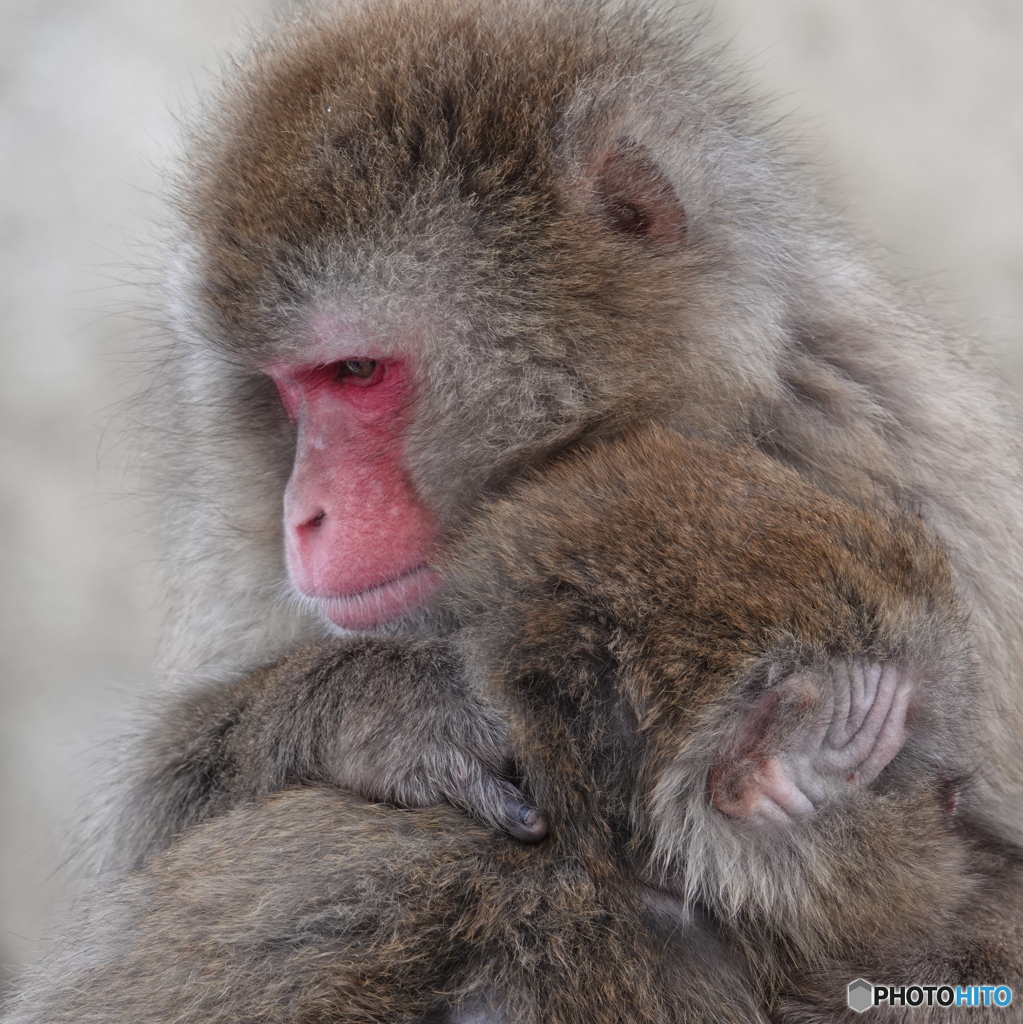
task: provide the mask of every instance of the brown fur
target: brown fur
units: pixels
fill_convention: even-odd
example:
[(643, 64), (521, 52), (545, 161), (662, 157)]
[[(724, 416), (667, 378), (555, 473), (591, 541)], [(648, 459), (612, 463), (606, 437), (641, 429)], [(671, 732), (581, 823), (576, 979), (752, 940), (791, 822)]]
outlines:
[[(552, 844), (579, 856), (591, 831), (630, 819), (649, 881), (682, 897), (695, 895), (728, 922), (754, 921), (760, 949), (766, 921), (802, 965), (875, 956), (879, 948), (896, 963), (901, 943), (928, 947), (941, 925), (969, 906), (975, 886), (969, 840), (951, 838), (943, 786), (968, 774), (973, 739), (964, 635), (945, 558), (912, 517), (865, 513), (825, 495), (795, 475), (746, 450), (719, 451), (691, 438), (682, 443), (656, 432), (585, 456), (566, 459), (494, 506), (466, 543), (458, 573), (488, 676), (518, 698), (512, 704), (513, 750), (529, 750), (528, 793), (551, 816)], [(904, 663), (924, 672), (926, 688), (913, 708), (910, 740), (877, 783), (788, 826), (748, 826), (707, 807), (707, 782), (747, 701), (786, 672), (856, 657)], [(1008, 888), (1012, 920), (1020, 918), (1020, 894)], [(999, 956), (1018, 969), (1019, 957), (994, 941)]]
[[(741, 948), (745, 914), (765, 916), (800, 970), (770, 966), (797, 988), (872, 958), (871, 878), (866, 848), (893, 860), (912, 851), (934, 871), (892, 866), (886, 898), (918, 892), (956, 922), (972, 851), (960, 833), (1022, 837), (1023, 517), (1018, 439), (998, 390), (969, 365), (960, 343), (914, 312), (843, 243), (840, 230), (808, 201), (806, 175), (717, 57), (659, 12), (560, 0), (338, 0), (297, 15), (239, 65), (199, 128), (178, 195), (183, 227), (171, 262), (170, 305), (177, 333), (164, 362), (166, 532), (173, 550), (167, 671), (190, 685), (146, 740), (121, 796), (112, 844), (125, 863), (138, 867), (197, 824), (166, 856), (187, 858), (198, 835), (233, 849), (235, 824), (252, 799), (298, 782), (342, 784), (365, 796), (418, 806), (447, 798), (500, 824), (506, 734), (501, 712), (442, 635), (455, 610), (442, 603), (425, 621), (437, 634), (344, 639), (301, 650), (325, 630), (311, 610), (282, 598), (281, 500), (295, 441), (263, 366), (275, 359), (300, 358), (310, 314), (337, 310), (414, 362), (416, 395), (407, 444), (415, 488), (452, 533), (472, 522), (479, 496), (499, 493), (527, 469), (639, 420), (663, 423), (728, 444), (751, 444), (813, 485), (877, 517), (837, 525), (867, 545), (850, 563), (817, 548), (779, 550), (706, 621), (708, 643), (744, 608), (751, 651), (778, 640), (790, 566), (831, 571), (824, 593), (853, 585), (886, 542), (870, 523), (916, 532), (896, 510), (916, 511), (947, 550), (956, 597), (970, 613), (969, 639), (984, 661), (974, 720), (982, 752), (956, 822), (936, 818), (935, 765), (959, 772), (955, 686), (918, 725), (910, 751), (888, 775), (898, 799), (877, 809), (868, 796), (814, 816), (768, 842), (707, 812), (702, 782), (735, 724), (707, 690), (706, 721), (678, 748), (670, 731), (692, 724), (648, 682), (674, 650), (666, 640), (621, 688), (652, 704), (612, 720), (621, 736), (657, 734), (661, 760), (615, 753), (598, 778), (605, 802), (642, 796), (636, 835), (657, 886), (713, 904)], [(845, 636), (878, 658), (885, 638), (858, 633), (846, 613), (815, 623), (813, 599), (790, 625), (788, 656), (823, 679)], [(864, 593), (883, 616), (910, 615), (923, 595), (888, 566)], [(977, 914), (960, 928), (979, 965), (999, 962), (1010, 927)], [(941, 609), (921, 633), (886, 617), (891, 639), (902, 628), (943, 672), (957, 672), (956, 646), (933, 634)], [(575, 836), (585, 857), (595, 819), (567, 820), (561, 790), (536, 785), (561, 835)], [(628, 599), (639, 615), (663, 555), (655, 520), (642, 561), (620, 564), (644, 584)], [(877, 939), (936, 962), (909, 897), (895, 918), (909, 937)], [(584, 635), (556, 600), (529, 613), (559, 628), (551, 663)], [(821, 901), (850, 869), (830, 854), (848, 837), (856, 886), (841, 911)], [(995, 864), (976, 884), (1013, 907), (1012, 869)], [(534, 711), (528, 749), (566, 722)], [(252, 969), (226, 994), (258, 1001), (258, 972)], [(501, 616), (483, 651), (521, 635)], [(159, 886), (160, 859), (128, 885)], [(723, 680), (730, 668), (712, 665), (699, 678)], [(620, 536), (603, 535), (612, 568)], [(254, 844), (250, 869), (259, 872), (266, 849)], [(294, 797), (277, 797), (271, 829)], [(313, 835), (302, 856), (315, 858), (324, 839)], [(886, 834), (874, 827), (894, 805), (895, 818)], [(586, 510), (570, 507), (557, 530)]]
[(178, 195), (184, 228), (173, 262), (171, 298), (178, 339), (168, 357), (168, 533), (176, 554), (167, 666), (180, 679), (235, 679), (323, 631), (313, 614), (281, 601), (280, 501), (293, 441), (261, 364), (300, 356), (308, 315), (330, 309), (414, 358), (418, 396), (407, 444), (416, 488), (447, 526), (464, 520), (480, 492), (584, 435), (628, 419), (658, 420), (721, 439), (748, 439), (825, 490), (857, 503), (891, 503), (918, 511), (945, 544), (986, 665), (980, 727), (988, 757), (971, 801), (1004, 834), (1023, 836), (1020, 666), (1023, 662), (1023, 517), (1018, 439), (996, 387), (967, 365), (961, 344), (918, 315), (901, 310), (892, 289), (844, 247), (840, 231), (811, 203), (804, 170), (715, 54), (702, 50), (696, 32), (646, 4), (642, 11), (566, 0), (337, 0), (303, 11), (241, 61), (199, 127)]
[[(844, 1007), (844, 986), (857, 976), (895, 983), (1019, 983), (1020, 852), (1003, 848), (947, 801), (948, 785), (969, 771), (971, 667), (946, 559), (916, 518), (894, 513), (869, 514), (825, 494), (750, 448), (724, 449), (659, 430), (564, 457), (487, 507), (455, 546), (449, 598), (465, 623), (450, 639), (407, 640), (410, 660), (445, 648), (448, 668), (464, 657), (475, 690), (511, 721), (510, 745), (524, 789), (551, 815), (551, 836), (528, 847), (466, 822), (454, 810), (374, 808), (331, 788), (300, 788), (247, 800), (191, 830), (93, 905), (65, 954), (54, 958), (15, 1022), (224, 1021), (357, 1022), (441, 1019), (592, 1024), (623, 1021), (738, 1022), (855, 1019)], [(923, 672), (908, 742), (878, 780), (790, 825), (754, 826), (724, 817), (708, 803), (708, 780), (743, 711), (795, 670), (827, 674), (830, 664), (856, 656), (894, 661)], [(234, 718), (245, 736), (247, 718), (281, 729), (281, 678), (296, 686), (331, 662), (319, 648), (256, 680)], [(965, 1019), (973, 1010), (923, 1012), (913, 1019)], [(333, 661), (335, 681), (351, 679), (350, 664)], [(729, 843), (700, 844), (703, 831)]]

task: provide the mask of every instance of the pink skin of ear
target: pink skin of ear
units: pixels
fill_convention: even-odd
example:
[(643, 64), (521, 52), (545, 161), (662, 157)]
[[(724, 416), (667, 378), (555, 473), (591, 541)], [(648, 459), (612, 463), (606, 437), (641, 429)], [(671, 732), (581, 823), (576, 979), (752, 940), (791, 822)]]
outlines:
[(345, 629), (371, 628), (394, 620), (431, 599), (440, 577), (428, 564), (439, 547), (439, 528), (435, 517), (420, 500), (405, 467), (404, 440), (412, 389), (405, 364), (399, 359), (381, 359), (368, 379), (342, 373), (345, 362), (373, 359), (360, 353), (324, 364), (277, 364), (263, 368), (276, 384), (286, 411), (298, 428), (295, 461), (284, 499), (284, 521), (287, 562), (292, 583), (300, 593), (317, 601), (324, 617)]
[(626, 149), (613, 149), (598, 155), (591, 166), (596, 196), (612, 228), (620, 233), (676, 246), (685, 241), (687, 233), (685, 212), (672, 184), (651, 159), (642, 152)]

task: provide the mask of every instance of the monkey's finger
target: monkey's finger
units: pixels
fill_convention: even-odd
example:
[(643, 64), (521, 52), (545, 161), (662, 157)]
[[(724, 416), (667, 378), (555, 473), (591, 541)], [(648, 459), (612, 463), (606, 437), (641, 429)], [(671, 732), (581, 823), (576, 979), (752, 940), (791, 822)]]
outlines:
[(509, 787), (516, 795), (507, 799), (504, 805), (506, 820), (505, 829), (515, 837), (525, 842), (537, 842), (547, 835), (549, 825), (545, 815), (526, 801), (513, 787)]
[(853, 667), (853, 674), (856, 679), (855, 695), (848, 719), (848, 735), (851, 739), (862, 729), (872, 709), (877, 706), (882, 679), (887, 676), (891, 667), (880, 663), (868, 663), (858, 660)]
[(913, 686), (908, 683), (902, 683), (897, 689), (877, 739), (872, 749), (860, 766), (858, 772), (858, 782), (862, 785), (870, 785), (899, 752), (907, 739), (908, 733), (906, 722), (909, 704), (913, 693)]
[(535, 808), (515, 786), (504, 780), (488, 775), (485, 779), (487, 818), (497, 827), (506, 831), (515, 838), (525, 842), (537, 842), (546, 836), (548, 829), (548, 822), (545, 815), (539, 809)]
[(471, 777), (463, 776), (455, 790), (448, 794), (448, 799), (478, 818), (524, 842), (537, 842), (545, 837), (549, 827), (545, 815), (531, 804), (513, 784), (481, 770), (473, 773)]
[(861, 724), (840, 753), (845, 766), (859, 765), (869, 756), (883, 736), (885, 724), (900, 687), (900, 673), (894, 665), (888, 664), (877, 667), (876, 673), (871, 671), (871, 676), (876, 676), (876, 682), (872, 679), (863, 696), (870, 702), (865, 709), (857, 708), (857, 718), (862, 717)]

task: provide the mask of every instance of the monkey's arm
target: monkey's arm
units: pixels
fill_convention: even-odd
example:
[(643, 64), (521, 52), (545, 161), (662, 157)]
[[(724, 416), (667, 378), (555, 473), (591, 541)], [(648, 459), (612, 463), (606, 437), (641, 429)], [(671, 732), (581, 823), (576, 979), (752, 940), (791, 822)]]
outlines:
[(582, 864), (525, 848), (468, 821), (449, 807), (402, 811), (369, 805), (331, 788), (304, 787), (272, 795), (200, 825), (110, 889), (92, 893), (4, 1016), (4, 1024), (345, 1024), (423, 1024), (621, 1024), (625, 1022), (697, 1022), (704, 1024), (765, 1024), (757, 983), (717, 930), (698, 918), (668, 921), (669, 934), (646, 934), (644, 909), (627, 886), (595, 882)]
[(258, 796), (301, 783), (331, 784), (367, 798), (407, 807), (450, 802), (525, 841), (543, 838), (547, 823), (502, 776), (506, 771), (506, 726), (498, 710), (473, 691), (456, 651), (444, 640), (433, 638), (382, 638), (365, 636), (333, 641), (303, 649), (282, 662), (228, 685), (211, 686), (185, 694), (163, 715), (143, 745), (142, 755), (122, 804), (121, 830), (133, 866), (154, 850), (165, 848), (185, 828)]

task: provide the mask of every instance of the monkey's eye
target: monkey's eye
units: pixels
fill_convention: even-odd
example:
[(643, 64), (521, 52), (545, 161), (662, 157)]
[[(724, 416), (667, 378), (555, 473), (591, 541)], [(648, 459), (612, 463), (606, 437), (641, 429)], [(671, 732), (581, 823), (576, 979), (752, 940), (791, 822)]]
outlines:
[(347, 391), (352, 388), (362, 389), (373, 388), (382, 383), (386, 377), (390, 376), (390, 364), (382, 360), (363, 358), (340, 360), (321, 368), (321, 380), (329, 381)]
[(336, 366), (334, 377), (335, 381), (339, 382), (347, 377), (353, 377), (359, 380), (367, 381), (375, 375), (378, 364), (376, 360), (365, 359), (361, 360), (346, 360), (339, 362)]

